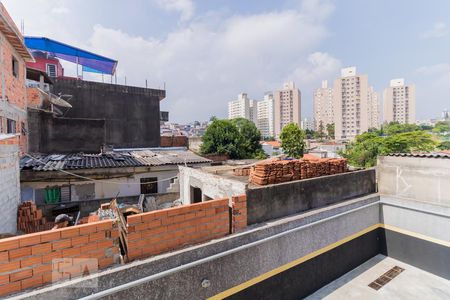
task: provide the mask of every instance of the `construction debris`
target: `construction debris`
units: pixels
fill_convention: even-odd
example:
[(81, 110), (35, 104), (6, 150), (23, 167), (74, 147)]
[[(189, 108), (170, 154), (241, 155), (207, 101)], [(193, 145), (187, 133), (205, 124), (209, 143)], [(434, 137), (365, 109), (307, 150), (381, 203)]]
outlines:
[(38, 209), (35, 204), (31, 201), (21, 203), (18, 209), (18, 229), (26, 233), (31, 233), (43, 231), (48, 230), (53, 228), (54, 224), (53, 222), (48, 222), (42, 214), (42, 210)]
[(247, 167), (243, 168), (238, 168), (234, 169), (234, 175), (237, 176), (249, 176), (250, 174), (250, 167)]
[(282, 160), (278, 160), (276, 159), (264, 161), (251, 167), (250, 176), (250, 181), (255, 184), (260, 185), (274, 184), (279, 183), (322, 176), (342, 173), (347, 171), (347, 159), (325, 158), (324, 159), (310, 160), (304, 159)]

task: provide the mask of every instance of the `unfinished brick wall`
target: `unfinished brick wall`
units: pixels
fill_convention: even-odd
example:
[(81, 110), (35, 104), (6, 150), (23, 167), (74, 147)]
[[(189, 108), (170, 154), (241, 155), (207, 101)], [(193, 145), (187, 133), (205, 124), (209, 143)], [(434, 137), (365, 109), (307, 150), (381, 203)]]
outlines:
[(127, 220), (128, 235), (127, 233), (128, 257), (129, 260), (153, 255), (180, 248), (184, 246), (203, 242), (224, 236), (230, 233), (229, 199), (221, 199), (161, 210), (130, 216)]
[(240, 195), (242, 196), (238, 196), (232, 197), (232, 231), (233, 233), (237, 231), (239, 231), (247, 227), (247, 200), (246, 195)]
[(188, 147), (188, 138), (185, 136), (161, 136), (160, 142), (160, 146), (163, 147)]
[(28, 107), (35, 108), (41, 108), (42, 104), (42, 101), (39, 93), (38, 88), (32, 88), (30, 87), (26, 89), (27, 91), (27, 101)]
[(24, 235), (0, 240), (0, 296), (6, 295), (30, 288), (44, 285), (62, 279), (68, 279), (77, 277), (83, 274), (87, 274), (98, 269), (106, 268), (114, 263), (114, 257), (119, 253), (118, 240), (118, 230), (113, 225), (112, 219), (88, 224)]

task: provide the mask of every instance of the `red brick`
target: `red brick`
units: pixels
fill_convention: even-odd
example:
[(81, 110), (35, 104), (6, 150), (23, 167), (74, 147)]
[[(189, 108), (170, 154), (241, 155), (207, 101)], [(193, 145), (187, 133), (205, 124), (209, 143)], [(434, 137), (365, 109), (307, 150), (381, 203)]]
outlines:
[(97, 232), (97, 226), (94, 224), (84, 224), (79, 226), (78, 225), (79, 229), (80, 235), (87, 235), (91, 233)]
[(20, 235), (19, 243), (19, 247), (24, 247), (26, 246), (39, 244), (41, 241), (41, 234), (39, 233), (35, 233), (33, 234), (29, 234), (21, 236)]
[(137, 232), (142, 231), (148, 228), (148, 223), (139, 223), (141, 224), (136, 224), (135, 227), (135, 231)]
[(66, 239), (62, 240), (58, 240), (53, 242), (52, 244), (52, 248), (53, 250), (57, 250), (61, 249), (70, 248), (71, 246), (71, 240), (69, 239)]
[(20, 269), (20, 261), (18, 260), (15, 261), (3, 264), (0, 264), (0, 273), (8, 272)]
[(80, 254), (81, 252), (81, 248), (79, 247), (74, 247), (70, 248), (64, 249), (63, 248), (62, 253), (63, 258), (73, 257)]
[(104, 248), (109, 248), (113, 246), (113, 241), (111, 240), (102, 240), (104, 241), (99, 241), (97, 244), (97, 246), (99, 249)]
[(24, 270), (13, 273), (10, 274), (10, 281), (13, 282), (21, 280), (32, 276), (32, 269), (26, 269), (28, 270)]
[(42, 263), (42, 257), (40, 256), (33, 256), (29, 257), (23, 258), (21, 260), (21, 268), (29, 267), (30, 266), (37, 265)]
[(8, 251), (2, 251), (4, 252), (0, 252), (0, 264), (3, 263), (5, 263), (9, 261), (9, 256)]
[(88, 253), (89, 258), (101, 258), (105, 256), (105, 250), (103, 249), (99, 249), (92, 251)]
[(109, 266), (113, 264), (114, 260), (113, 262), (113, 257), (106, 257), (108, 258), (103, 258), (99, 259), (99, 268), (101, 269)]
[(34, 255), (40, 254), (47, 253), (51, 252), (52, 248), (52, 244), (50, 243), (46, 243), (37, 245), (31, 247), (31, 254)]
[(142, 222), (148, 222), (159, 219), (163, 219), (167, 217), (168, 213), (168, 209), (163, 209), (165, 210), (160, 210), (141, 214)]
[(112, 225), (112, 220), (106, 220), (104, 221), (96, 222), (97, 231), (105, 230), (109, 230), (113, 228)]
[(11, 283), (4, 285), (0, 286), (0, 295), (4, 295), (2, 296), (8, 295), (21, 290), (21, 282), (13, 282), (15, 283)]
[(86, 236), (80, 236), (74, 237), (70, 240), (72, 241), (72, 246), (80, 245), (85, 244), (87, 244), (89, 241), (89, 236), (85, 235)]
[(69, 238), (78, 236), (80, 235), (79, 228), (76, 226), (72, 227), (69, 227), (61, 229), (60, 230), (61, 234), (61, 238), (66, 239), (64, 238)]
[(96, 250), (98, 248), (97, 246), (97, 242), (89, 242), (91, 243), (81, 246), (81, 254), (86, 254), (90, 251)]
[(43, 283), (43, 279), (42, 275), (38, 275), (22, 280), (21, 282), (21, 286), (22, 290), (27, 289), (33, 287), (41, 286)]
[(98, 232), (89, 234), (89, 242), (95, 241), (99, 241), (105, 239), (105, 232), (103, 231)]
[(32, 255), (31, 254), (31, 247), (23, 247), (21, 248), (20, 248), (12, 250), (9, 251), (9, 256), (10, 260), (16, 259), (28, 256)]
[(41, 241), (42, 243), (47, 242), (59, 240), (61, 236), (61, 234), (59, 230), (51, 230), (43, 233), (41, 233)]
[(53, 266), (50, 262), (49, 264), (42, 264), (33, 268), (33, 276), (36, 275), (51, 272), (53, 268)]
[(111, 238), (118, 238), (119, 236), (119, 231), (116, 229), (115, 229), (111, 231)]
[(151, 229), (152, 228), (159, 227), (161, 224), (161, 220), (154, 220), (152, 221), (147, 223), (148, 226), (147, 227)]
[(0, 251), (10, 250), (15, 249), (19, 247), (19, 240), (17, 237), (14, 237), (10, 238), (0, 239)]
[(140, 214), (136, 215), (131, 215), (127, 217), (127, 224), (130, 225), (138, 224), (142, 222), (141, 215), (142, 215), (144, 214)]
[(9, 283), (9, 275), (0, 275), (0, 285), (7, 284)]
[(48, 254), (43, 255), (42, 259), (43, 263), (51, 262), (51, 261), (55, 259), (59, 259), (62, 258), (62, 251), (54, 251)]

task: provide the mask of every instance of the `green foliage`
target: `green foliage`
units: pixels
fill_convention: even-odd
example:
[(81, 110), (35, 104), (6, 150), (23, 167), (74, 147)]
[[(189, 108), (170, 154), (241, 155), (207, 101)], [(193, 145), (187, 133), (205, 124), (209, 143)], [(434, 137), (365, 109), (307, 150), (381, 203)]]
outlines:
[(409, 153), (417, 151), (424, 152), (434, 151), (437, 143), (434, 140), (432, 135), (423, 131), (414, 131), (410, 132), (403, 132), (385, 137), (379, 135), (379, 132), (368, 132), (357, 136), (356, 140), (348, 145), (345, 151), (341, 152), (342, 156), (348, 159), (349, 163), (354, 166), (361, 167), (371, 167), (376, 165), (377, 156), (392, 153)]
[(230, 156), (230, 158), (237, 159), (253, 158), (258, 155), (260, 156), (262, 152), (262, 148), (259, 142), (261, 137), (260, 132), (252, 122), (242, 118), (239, 118), (231, 120), (224, 120), (214, 119), (210, 125), (208, 126), (202, 139), (201, 152), (205, 154), (226, 154)]
[(419, 126), (420, 130), (425, 131), (431, 131), (433, 128), (433, 126), (424, 124), (420, 124)]
[(281, 142), (281, 146), (283, 149), (284, 153), (291, 157), (295, 158), (299, 158), (303, 157), (304, 152), (305, 148), (305, 144), (304, 140), (306, 136), (304, 131), (300, 129), (298, 125), (294, 123), (291, 123), (285, 126), (284, 126), (280, 135)]
[(439, 121), (441, 122), (437, 122), (432, 130), (435, 133), (439, 133), (450, 132), (450, 121)]
[(385, 134), (389, 136), (400, 133), (416, 131), (420, 130), (420, 126), (413, 124), (400, 124), (397, 122), (392, 122), (388, 124), (383, 128), (384, 135)]
[(439, 150), (450, 150), (450, 141), (444, 141), (440, 143), (437, 147)]
[(262, 160), (267, 158), (268, 156), (262, 151), (258, 152), (254, 157), (255, 159)]
[(328, 138), (333, 139), (335, 138), (335, 124), (333, 123), (329, 124), (327, 124), (326, 127)]
[(306, 129), (305, 132), (307, 139), (311, 139), (315, 137), (314, 136), (316, 135), (316, 132), (315, 131), (310, 129)]

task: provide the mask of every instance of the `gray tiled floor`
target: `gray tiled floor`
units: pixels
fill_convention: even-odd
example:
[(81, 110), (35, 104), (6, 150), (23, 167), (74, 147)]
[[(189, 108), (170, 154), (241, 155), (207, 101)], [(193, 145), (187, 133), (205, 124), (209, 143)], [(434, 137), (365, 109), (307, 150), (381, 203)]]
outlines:
[[(450, 299), (450, 281), (396, 260), (382, 255), (378, 255), (360, 266), (329, 284), (308, 297), (306, 299), (310, 300), (314, 299), (362, 299), (366, 300), (371, 299), (418, 299), (422, 300), (433, 299)], [(405, 270), (380, 289), (377, 291), (367, 285), (395, 266), (399, 266), (405, 269)]]

